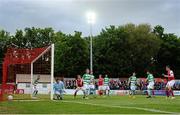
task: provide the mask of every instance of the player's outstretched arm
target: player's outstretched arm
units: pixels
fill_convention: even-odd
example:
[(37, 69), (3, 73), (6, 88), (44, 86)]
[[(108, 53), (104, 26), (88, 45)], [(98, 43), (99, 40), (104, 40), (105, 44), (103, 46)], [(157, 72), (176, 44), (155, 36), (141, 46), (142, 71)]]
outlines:
[(168, 75), (162, 74), (164, 77), (170, 77)]

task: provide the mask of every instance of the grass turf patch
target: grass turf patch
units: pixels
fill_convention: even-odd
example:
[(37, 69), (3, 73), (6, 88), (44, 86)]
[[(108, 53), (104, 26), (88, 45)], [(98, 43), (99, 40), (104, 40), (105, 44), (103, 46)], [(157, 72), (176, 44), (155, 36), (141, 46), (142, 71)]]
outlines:
[(47, 114), (126, 114), (130, 113), (137, 114), (155, 114), (160, 113), (158, 114), (169, 113), (180, 113), (180, 97), (176, 97), (176, 99), (172, 100), (166, 100), (165, 97), (159, 96), (155, 98), (151, 99), (146, 99), (145, 96), (138, 96), (134, 99), (130, 98), (127, 96), (113, 96), (102, 98), (104, 97), (91, 98), (87, 100), (82, 99), (79, 95), (76, 99), (73, 99), (73, 96), (65, 96), (63, 101), (51, 101), (46, 98), (46, 100), (44, 97), (38, 101), (21, 101), (5, 102), (1, 102), (0, 105), (0, 113), (8, 114), (11, 113), (18, 113), (35, 114), (37, 113), (42, 114), (46, 113)]

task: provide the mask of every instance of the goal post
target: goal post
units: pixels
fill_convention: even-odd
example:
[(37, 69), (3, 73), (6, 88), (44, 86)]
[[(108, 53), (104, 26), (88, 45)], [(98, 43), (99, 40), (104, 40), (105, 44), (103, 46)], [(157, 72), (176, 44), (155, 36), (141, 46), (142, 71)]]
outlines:
[(52, 44), (51, 47), (51, 92), (50, 99), (53, 100), (53, 92), (54, 94), (53, 88), (54, 74), (54, 44)]
[(51, 66), (50, 64), (51, 68), (51, 75), (50, 73), (51, 77), (50, 82), (51, 83), (50, 88), (51, 90), (50, 95), (50, 99), (53, 100), (53, 88), (54, 74), (54, 44), (50, 44), (52, 45), (50, 46), (45, 50), (37, 57), (31, 62), (31, 91), (32, 89), (31, 94), (32, 92), (31, 96), (32, 98), (33, 90), (33, 63), (36, 61), (49, 50), (51, 50)]
[[(5, 56), (3, 64), (3, 78), (0, 93), (1, 101), (3, 96), (4, 101), (7, 97), (7, 95), (12, 95), (18, 99), (23, 99), (23, 95), (25, 100), (26, 99), (32, 99), (34, 95), (33, 95), (36, 89), (38, 93), (38, 95), (43, 95), (42, 98), (46, 93), (46, 100), (49, 96), (49, 99), (53, 100), (53, 92), (54, 72), (54, 44), (49, 45), (51, 46), (40, 48), (34, 48), (30, 49), (24, 48), (19, 49), (17, 48), (9, 48), (6, 53)], [(28, 96), (30, 93), (30, 98), (27, 98), (27, 94)], [(14, 86), (10, 88), (9, 87), (10, 85)], [(22, 91), (20, 94), (18, 92)], [(40, 80), (37, 79), (39, 78)]]

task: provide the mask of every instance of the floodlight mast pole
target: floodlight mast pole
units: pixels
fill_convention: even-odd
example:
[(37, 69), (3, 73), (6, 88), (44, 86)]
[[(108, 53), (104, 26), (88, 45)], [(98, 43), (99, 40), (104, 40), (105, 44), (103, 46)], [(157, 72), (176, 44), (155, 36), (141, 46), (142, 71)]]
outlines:
[(95, 13), (93, 12), (88, 12), (87, 15), (87, 20), (90, 26), (90, 71), (93, 72), (93, 50), (92, 52), (93, 48), (92, 50), (93, 47), (92, 38), (93, 40), (92, 27), (95, 22)]
[(90, 70), (92, 73), (93, 69), (93, 58), (92, 54), (93, 56), (92, 50), (93, 46), (92, 45), (92, 37), (93, 39), (92, 30), (92, 23), (90, 23)]

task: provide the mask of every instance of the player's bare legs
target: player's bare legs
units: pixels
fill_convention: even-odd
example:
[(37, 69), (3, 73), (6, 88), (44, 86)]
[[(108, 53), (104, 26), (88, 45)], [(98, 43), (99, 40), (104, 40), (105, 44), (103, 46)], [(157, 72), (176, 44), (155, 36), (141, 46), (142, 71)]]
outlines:
[(34, 89), (33, 96), (34, 97), (36, 97), (38, 93), (38, 92), (37, 88), (35, 91)]
[(78, 88), (77, 88), (74, 94), (74, 98), (76, 98), (77, 94), (78, 91), (81, 90), (83, 91), (83, 98), (85, 98), (86, 97), (85, 90), (84, 91), (81, 87), (80, 89)]
[(167, 97), (166, 97), (167, 99), (170, 95), (171, 94), (172, 95), (171, 99), (172, 99), (176, 98), (174, 96), (173, 90), (172, 89), (175, 83), (175, 81), (174, 72), (171, 70), (169, 65), (166, 66), (167, 75), (163, 74), (162, 75), (167, 78), (168, 78), (168, 82), (166, 86), (166, 93)]
[(147, 71), (147, 77), (146, 81), (148, 82), (147, 90), (148, 94), (148, 97), (146, 98), (151, 98), (153, 93), (154, 85), (154, 76), (149, 72), (151, 71)]
[(172, 98), (170, 99), (174, 99), (175, 98), (174, 95), (172, 88), (169, 86), (167, 86), (166, 91), (167, 98), (169, 98), (171, 94)]
[(76, 89), (74, 94), (74, 98), (76, 98), (77, 92), (80, 90)]
[(166, 95), (167, 97), (165, 98), (169, 98), (169, 90), (166, 86)]

